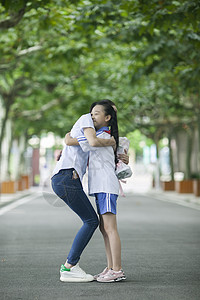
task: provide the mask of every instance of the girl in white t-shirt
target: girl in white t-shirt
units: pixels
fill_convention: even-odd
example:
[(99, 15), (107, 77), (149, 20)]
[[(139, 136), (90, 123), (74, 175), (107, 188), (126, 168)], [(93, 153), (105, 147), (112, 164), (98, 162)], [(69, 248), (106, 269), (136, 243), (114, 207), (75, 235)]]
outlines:
[[(94, 276), (97, 281), (102, 282), (107, 282), (120, 281), (126, 279), (125, 275), (122, 269), (121, 262), (121, 243), (117, 228), (116, 209), (117, 199), (119, 192), (119, 183), (115, 173), (115, 169), (117, 161), (116, 149), (115, 152), (112, 147), (102, 147), (104, 148), (91, 147), (84, 136), (77, 137), (77, 139), (83, 151), (90, 151), (89, 157), (88, 176), (88, 188), (90, 196), (95, 196), (96, 204), (100, 219), (100, 229), (104, 238), (107, 260), (107, 267), (99, 274)], [(97, 136), (106, 139), (110, 139), (113, 135), (116, 142), (116, 146), (118, 146), (118, 129), (116, 112), (110, 104), (106, 103), (106, 101), (100, 101), (94, 107), (92, 106), (91, 115), (96, 131)], [(68, 145), (73, 145), (77, 143), (76, 139), (70, 139), (68, 135), (66, 141)]]

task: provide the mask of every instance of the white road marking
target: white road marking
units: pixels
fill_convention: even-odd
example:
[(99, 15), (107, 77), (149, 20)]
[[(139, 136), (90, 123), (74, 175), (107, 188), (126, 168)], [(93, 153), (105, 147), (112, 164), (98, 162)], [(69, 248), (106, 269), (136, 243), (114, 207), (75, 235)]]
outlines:
[(8, 212), (15, 208), (32, 200), (40, 196), (40, 193), (35, 193), (37, 194), (27, 196), (19, 200), (17, 200), (13, 203), (9, 204), (4, 207), (0, 208), (0, 215), (3, 215)]

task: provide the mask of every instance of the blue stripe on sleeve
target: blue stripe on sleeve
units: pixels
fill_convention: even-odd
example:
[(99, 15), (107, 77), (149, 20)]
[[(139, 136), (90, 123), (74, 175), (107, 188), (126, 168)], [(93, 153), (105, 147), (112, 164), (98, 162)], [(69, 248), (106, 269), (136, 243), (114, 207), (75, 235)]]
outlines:
[(88, 141), (87, 140), (84, 136), (79, 136), (81, 137), (77, 137), (78, 142), (84, 141)]

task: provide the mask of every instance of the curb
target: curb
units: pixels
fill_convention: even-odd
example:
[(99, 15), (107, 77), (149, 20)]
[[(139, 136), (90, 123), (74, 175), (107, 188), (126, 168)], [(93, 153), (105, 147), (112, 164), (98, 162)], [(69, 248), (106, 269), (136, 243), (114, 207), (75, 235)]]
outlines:
[(200, 197), (196, 197), (195, 195), (191, 194), (179, 194), (175, 192), (164, 192), (160, 190), (156, 191), (150, 191), (145, 194), (147, 197), (151, 197), (157, 200), (163, 201), (180, 205), (198, 210), (200, 210)]

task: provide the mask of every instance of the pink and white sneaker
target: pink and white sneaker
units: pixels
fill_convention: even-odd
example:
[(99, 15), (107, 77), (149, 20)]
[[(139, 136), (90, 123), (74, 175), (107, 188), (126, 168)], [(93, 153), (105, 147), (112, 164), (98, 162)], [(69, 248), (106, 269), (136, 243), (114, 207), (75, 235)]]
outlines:
[(116, 282), (121, 281), (126, 279), (126, 277), (123, 271), (124, 270), (116, 271), (115, 271), (111, 269), (109, 269), (105, 275), (97, 277), (97, 281), (100, 282)]
[(96, 275), (94, 275), (94, 280), (97, 280), (98, 277), (103, 276), (110, 270), (106, 267), (102, 272)]

